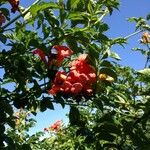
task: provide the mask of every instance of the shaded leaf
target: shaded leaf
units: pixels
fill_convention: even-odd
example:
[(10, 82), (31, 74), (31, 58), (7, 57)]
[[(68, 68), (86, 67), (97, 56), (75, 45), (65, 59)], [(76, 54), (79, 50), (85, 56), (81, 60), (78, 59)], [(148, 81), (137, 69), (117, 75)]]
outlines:
[(6, 43), (7, 39), (7, 38), (4, 34), (0, 34), (0, 40), (4, 45)]
[(79, 125), (80, 123), (80, 113), (77, 107), (71, 106), (70, 108), (69, 117), (69, 121), (71, 125)]
[(117, 79), (117, 75), (112, 69), (105, 67), (106, 68), (101, 68), (100, 70), (100, 74), (105, 74), (110, 76), (114, 78), (115, 79)]

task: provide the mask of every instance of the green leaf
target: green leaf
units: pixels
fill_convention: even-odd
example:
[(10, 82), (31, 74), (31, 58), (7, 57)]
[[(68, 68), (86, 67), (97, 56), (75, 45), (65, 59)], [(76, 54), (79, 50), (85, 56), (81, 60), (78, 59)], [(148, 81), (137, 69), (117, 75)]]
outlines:
[(88, 6), (88, 10), (90, 14), (93, 14), (94, 10), (92, 4), (91, 0), (90, 2), (89, 0)]
[[(44, 12), (45, 18), (42, 19), (46, 19), (50, 25), (50, 26), (55, 27), (59, 27), (59, 21), (53, 13), (53, 12), (49, 10), (45, 10)], [(39, 17), (39, 19), (40, 19), (40, 18)]]
[(49, 8), (53, 8), (58, 9), (59, 7), (56, 3), (52, 2), (48, 2), (50, 3), (44, 3), (38, 4), (31, 6), (30, 10), (29, 10), (31, 13), (33, 17), (35, 17), (39, 11), (45, 10), (45, 9)]
[(46, 110), (48, 108), (54, 110), (54, 107), (52, 101), (51, 103), (51, 98), (47, 97), (43, 97), (43, 98), (40, 105), (40, 109), (42, 112)]
[(23, 150), (32, 150), (29, 144), (23, 144), (21, 148)]
[(4, 15), (7, 19), (8, 20), (10, 20), (10, 14), (8, 9), (6, 8), (0, 8), (0, 10)]
[(67, 44), (70, 48), (71, 49), (76, 53), (78, 53), (80, 51), (78, 47), (77, 40), (78, 39), (73, 36), (69, 36), (65, 39), (67, 43)]
[(24, 17), (23, 17), (25, 21), (27, 21), (31, 19), (32, 17), (32, 15), (29, 11), (27, 14), (26, 13)]
[(80, 113), (77, 107), (71, 106), (70, 109), (69, 116), (69, 120), (71, 125), (79, 125), (80, 121)]
[(139, 72), (137, 73), (139, 73), (145, 76), (150, 77), (150, 68), (146, 68), (142, 70), (137, 71)]
[(94, 63), (95, 59), (98, 59), (99, 57), (99, 52), (97, 50), (97, 46), (96, 48), (94, 44), (89, 44), (88, 48), (89, 46), (88, 50), (89, 52), (89, 56), (90, 56), (92, 62), (90, 63)]
[(112, 142), (115, 140), (115, 136), (105, 131), (104, 131), (100, 133), (99, 132), (98, 137), (99, 139)]
[(113, 134), (121, 135), (121, 131), (117, 125), (112, 123), (105, 123), (100, 126), (103, 130), (104, 130), (110, 133), (115, 133)]
[(84, 20), (84, 16), (83, 18), (84, 14), (85, 13), (79, 12), (70, 12), (67, 17), (68, 19), (75, 20)]
[(42, 30), (44, 35), (44, 39), (48, 37), (50, 33), (50, 27), (47, 27), (46, 24), (42, 24)]
[(6, 100), (2, 99), (1, 98), (0, 105), (2, 108), (5, 108), (5, 112), (10, 115), (14, 114), (13, 113), (13, 109), (12, 107), (9, 103), (8, 104)]
[(72, 9), (76, 8), (79, 3), (81, 0), (68, 0), (67, 3), (67, 7), (68, 9), (72, 8)]
[(103, 104), (100, 98), (97, 98), (93, 100), (93, 104), (99, 109), (103, 112)]
[(107, 36), (101, 33), (99, 33), (98, 36), (99, 41), (104, 42), (108, 41), (109, 40)]
[(150, 15), (149, 13), (146, 17), (147, 20), (150, 20)]
[(100, 66), (104, 67), (113, 68), (113, 65), (111, 64), (112, 63), (106, 60), (105, 60), (101, 62)]
[(111, 51), (110, 53), (110, 57), (111, 57), (117, 60), (121, 60), (120, 56), (116, 53)]
[(101, 33), (106, 31), (110, 28), (109, 27), (106, 23), (101, 23), (101, 21), (99, 25), (98, 23), (99, 27), (99, 32)]

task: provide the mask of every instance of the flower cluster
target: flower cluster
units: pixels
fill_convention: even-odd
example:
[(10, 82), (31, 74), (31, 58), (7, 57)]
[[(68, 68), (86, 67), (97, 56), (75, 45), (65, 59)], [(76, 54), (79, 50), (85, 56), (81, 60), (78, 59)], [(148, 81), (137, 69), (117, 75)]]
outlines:
[[(93, 84), (96, 83), (96, 72), (94, 68), (88, 63), (88, 55), (86, 54), (81, 54), (78, 58), (74, 60), (70, 63), (69, 70), (67, 73), (63, 71), (58, 71), (56, 74), (52, 84), (52, 88), (49, 91), (50, 94), (55, 95), (60, 92), (65, 95), (65, 94), (73, 96), (80, 95), (88, 95), (92, 93), (93, 91)], [(37, 49), (32, 52), (33, 54), (37, 54), (44, 63), (49, 66), (54, 65), (60, 67), (62, 63), (65, 58), (72, 55), (73, 53), (73, 51), (69, 48), (65, 46), (56, 45), (52, 47), (52, 51), (53, 50), (55, 50), (55, 54), (51, 51), (49, 54), (45, 54), (42, 50), (38, 49)], [(53, 54), (54, 55), (56, 56), (54, 58)]]
[(12, 7), (11, 12), (15, 13), (19, 8), (18, 9), (19, 5), (19, 0), (8, 0), (9, 4), (10, 3)]
[(88, 58), (87, 60), (88, 55), (86, 54), (81, 54), (79, 57), (70, 63), (70, 69), (68, 73), (62, 71), (58, 71), (54, 80), (52, 87), (49, 91), (50, 94), (55, 95), (59, 92), (61, 92), (64, 94), (72, 95), (76, 95), (91, 94), (93, 91), (92, 87), (93, 85), (96, 81), (96, 72), (94, 68), (89, 64), (88, 63)]
[[(54, 54), (52, 52), (48, 54), (46, 54), (41, 50), (37, 48), (37, 49), (32, 52), (33, 54), (37, 54), (44, 63), (50, 66), (51, 65), (60, 66), (62, 63), (64, 59), (65, 58), (73, 54), (73, 51), (67, 47), (65, 46), (56, 45), (51, 48), (56, 50), (56, 54)], [(55, 55), (55, 57), (53, 56)]]
[(46, 132), (51, 131), (58, 132), (60, 130), (62, 123), (62, 122), (63, 121), (59, 120), (57, 121), (48, 128), (44, 128), (44, 131), (48, 131)]
[(2, 12), (1, 10), (0, 13), (0, 25), (1, 27), (4, 22), (5, 24), (6, 19), (3, 13)]
[(148, 32), (144, 32), (146, 33), (143, 33), (142, 37), (143, 38), (139, 41), (144, 44), (150, 43), (150, 36)]

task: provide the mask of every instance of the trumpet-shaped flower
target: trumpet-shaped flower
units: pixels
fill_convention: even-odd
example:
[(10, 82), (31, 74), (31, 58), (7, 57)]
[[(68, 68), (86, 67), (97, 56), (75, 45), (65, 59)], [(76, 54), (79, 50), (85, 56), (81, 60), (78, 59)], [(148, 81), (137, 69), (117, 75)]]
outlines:
[(0, 10), (0, 25), (1, 27), (4, 22), (5, 24), (6, 19), (2, 12)]
[(19, 5), (19, 0), (9, 0), (7, 1), (11, 4), (12, 8), (11, 10), (14, 14), (18, 9)]

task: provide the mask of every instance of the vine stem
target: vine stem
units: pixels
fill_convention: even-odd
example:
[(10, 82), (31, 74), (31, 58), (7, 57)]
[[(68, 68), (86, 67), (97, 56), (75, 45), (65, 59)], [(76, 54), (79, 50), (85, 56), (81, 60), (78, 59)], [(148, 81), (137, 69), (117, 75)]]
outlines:
[[(74, 106), (82, 106), (87, 107), (89, 105), (83, 104), (79, 104), (74, 102), (70, 103), (72, 102), (64, 102), (65, 105)], [(59, 103), (55, 100), (51, 100), (52, 103), (61, 104)]]
[(104, 12), (100, 17), (94, 24), (95, 25), (103, 19), (109, 12), (110, 11), (106, 8), (104, 11)]
[(26, 14), (32, 6), (40, 2), (42, 0), (36, 0), (35, 2), (24, 11), (20, 14), (10, 21), (5, 25), (2, 27), (2, 31), (8, 27), (10, 25), (20, 18), (21, 16)]
[(133, 36), (141, 32), (143, 32), (143, 30), (138, 30), (140, 31), (137, 31), (123, 38), (128, 39)]

